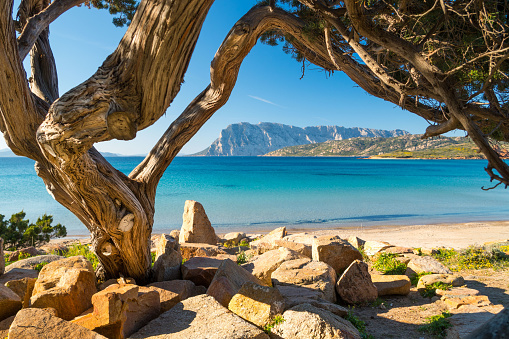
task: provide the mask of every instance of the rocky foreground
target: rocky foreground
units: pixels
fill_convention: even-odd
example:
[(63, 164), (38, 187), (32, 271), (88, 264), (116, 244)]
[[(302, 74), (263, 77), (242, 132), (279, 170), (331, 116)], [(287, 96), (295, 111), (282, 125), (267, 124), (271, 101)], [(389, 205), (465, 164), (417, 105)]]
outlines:
[[(445, 290), (437, 289), (429, 302), (440, 306), (440, 311), (448, 311), (451, 327), (447, 329), (447, 338), (504, 338), (508, 329), (508, 311), (501, 305), (495, 305), (477, 290), (464, 286), (465, 280), (432, 257), (430, 250), (393, 246), (387, 242), (365, 241), (356, 237), (345, 239), (332, 235), (316, 236), (304, 233), (288, 235), (283, 226), (261, 237), (240, 233), (230, 233), (218, 238), (199, 202), (187, 201), (182, 230), (152, 237), (155, 259), (152, 271), (153, 283), (140, 287), (129, 276), (103, 282), (97, 282), (92, 264), (83, 255), (68, 258), (50, 253), (65, 252), (65, 246), (55, 247), (31, 248), (9, 253), (9, 262), (26, 253), (35, 256), (17, 261), (3, 268), (4, 260), (0, 261), (0, 338), (267, 338), (370, 338), (356, 320), (354, 305), (360, 310), (363, 306), (386, 307), (379, 297), (398, 298), (411, 304), (430, 286), (449, 286)], [(385, 275), (375, 270), (370, 262), (385, 253), (390, 253), (406, 266), (405, 274)], [(416, 338), (414, 333), (393, 333), (392, 338)], [(416, 287), (412, 287), (410, 277), (421, 276)], [(427, 338), (426, 333), (416, 337)], [(404, 322), (404, 317), (395, 321)]]

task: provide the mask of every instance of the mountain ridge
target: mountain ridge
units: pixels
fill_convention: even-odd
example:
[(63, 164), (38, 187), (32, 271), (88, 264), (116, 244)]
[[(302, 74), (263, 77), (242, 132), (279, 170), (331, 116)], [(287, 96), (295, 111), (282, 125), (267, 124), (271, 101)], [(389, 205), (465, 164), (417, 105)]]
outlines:
[(304, 128), (276, 123), (262, 122), (256, 125), (245, 122), (235, 124), (231, 124), (221, 131), (219, 138), (214, 141), (208, 148), (192, 155), (197, 156), (259, 156), (284, 147), (325, 142), (329, 140), (340, 140), (349, 139), (355, 137), (390, 137), (410, 134), (403, 130), (394, 130), (390, 131), (386, 130), (363, 128), (355, 127), (349, 128), (341, 126), (309, 126)]

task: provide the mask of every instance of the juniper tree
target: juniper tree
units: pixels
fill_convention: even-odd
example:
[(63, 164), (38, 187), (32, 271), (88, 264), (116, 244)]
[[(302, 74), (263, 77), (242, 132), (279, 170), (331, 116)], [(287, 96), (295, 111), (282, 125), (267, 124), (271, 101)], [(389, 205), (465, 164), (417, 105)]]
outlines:
[[(235, 84), (241, 63), (259, 38), (270, 44), (283, 43), (283, 50), (305, 64), (311, 63), (331, 72), (342, 71), (368, 93), (398, 105), (431, 122), (423, 137), (433, 137), (455, 129), (465, 130), (488, 160), (487, 173), (499, 184), (509, 184), (509, 170), (496, 151), (496, 140), (509, 141), (507, 81), (508, 56), (507, 5), (506, 1), (386, 0), (291, 0), (261, 2), (244, 15), (229, 32), (211, 63), (210, 83), (168, 128), (147, 156), (128, 176), (112, 167), (94, 147), (95, 143), (114, 139), (125, 140), (134, 139), (138, 131), (147, 128), (160, 118), (178, 93), (201, 28), (213, 0), (93, 0), (23, 0), (14, 20), (13, 15), (13, 0), (0, 0), (0, 128), (8, 145), (16, 154), (36, 160), (36, 170), (55, 199), (76, 215), (92, 233), (93, 247), (101, 262), (98, 273), (106, 277), (122, 274), (143, 282), (148, 278), (150, 266), (149, 240), (153, 222), (156, 187), (164, 172), (179, 151), (214, 113), (225, 104)], [(77, 4), (109, 9), (116, 16), (115, 25), (129, 24), (127, 31), (116, 49), (90, 78), (61, 96), (58, 91), (58, 80), (48, 35), (50, 23)], [(21, 62), (29, 55), (31, 64), (31, 74), (29, 83)]]

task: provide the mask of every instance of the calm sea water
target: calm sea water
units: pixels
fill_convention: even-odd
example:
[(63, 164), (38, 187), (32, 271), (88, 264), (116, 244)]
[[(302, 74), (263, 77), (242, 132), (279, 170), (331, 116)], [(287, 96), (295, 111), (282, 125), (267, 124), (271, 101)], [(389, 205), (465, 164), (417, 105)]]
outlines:
[[(192, 199), (202, 203), (213, 225), (218, 232), (268, 230), (284, 225), (290, 228), (328, 228), (349, 226), (398, 225), (509, 219), (509, 190), (500, 189), (484, 192), (480, 187), (491, 185), (483, 168), (487, 162), (483, 160), (372, 160), (348, 158), (199, 157), (178, 157), (169, 167), (159, 185), (156, 199), (155, 232), (162, 232), (180, 228), (185, 200)], [(87, 230), (76, 217), (52, 199), (46, 191), (42, 180), (36, 176), (31, 159), (18, 158), (0, 158), (0, 213), (8, 216), (23, 209), (32, 222), (43, 213), (52, 214), (56, 222), (66, 225), (69, 235), (89, 234)], [(107, 159), (117, 168), (125, 173), (129, 172), (143, 159), (139, 157), (121, 157)]]

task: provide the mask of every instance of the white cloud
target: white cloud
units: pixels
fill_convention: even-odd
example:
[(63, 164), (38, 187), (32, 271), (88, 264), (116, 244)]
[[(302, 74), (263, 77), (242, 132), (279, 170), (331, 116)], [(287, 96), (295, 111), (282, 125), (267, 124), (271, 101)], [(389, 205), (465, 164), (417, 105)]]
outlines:
[(286, 108), (286, 107), (279, 105), (270, 101), (256, 96), (248, 95), (250, 97), (256, 100), (261, 101), (265, 103), (266, 103), (282, 108)]

